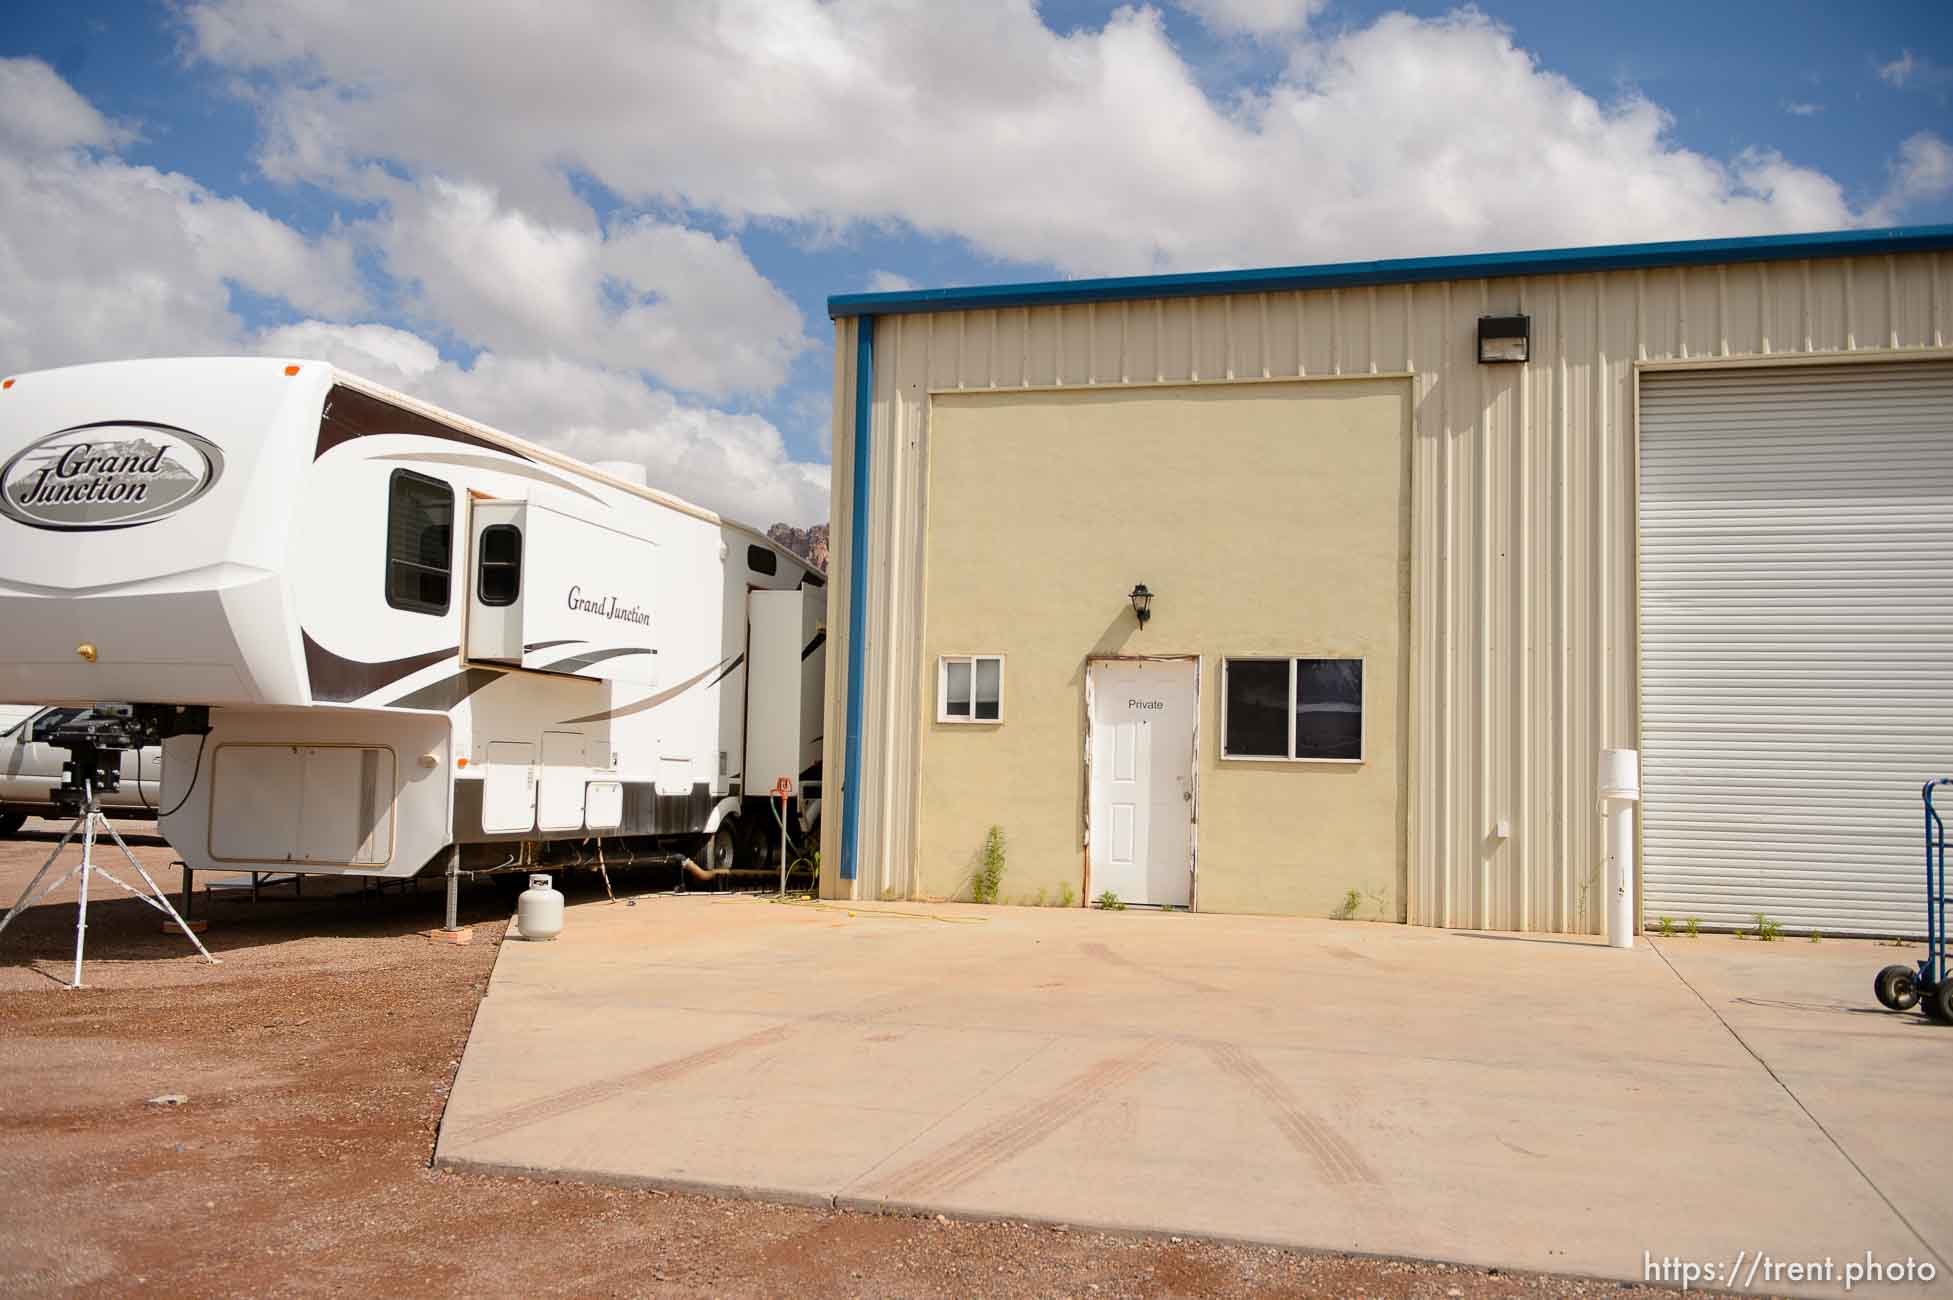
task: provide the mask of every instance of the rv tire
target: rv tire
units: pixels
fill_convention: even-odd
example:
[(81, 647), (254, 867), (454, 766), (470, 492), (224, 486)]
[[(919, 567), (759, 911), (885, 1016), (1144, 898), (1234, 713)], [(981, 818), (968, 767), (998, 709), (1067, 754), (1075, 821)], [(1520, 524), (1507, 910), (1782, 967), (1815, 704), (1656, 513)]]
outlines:
[(26, 814), (19, 812), (2, 812), (0, 816), (0, 838), (10, 838), (17, 834), (25, 824)]
[(697, 856), (698, 864), (708, 870), (717, 871), (731, 870), (738, 864), (737, 835), (740, 823), (735, 817), (727, 817), (720, 825), (717, 830), (704, 836), (701, 841)]

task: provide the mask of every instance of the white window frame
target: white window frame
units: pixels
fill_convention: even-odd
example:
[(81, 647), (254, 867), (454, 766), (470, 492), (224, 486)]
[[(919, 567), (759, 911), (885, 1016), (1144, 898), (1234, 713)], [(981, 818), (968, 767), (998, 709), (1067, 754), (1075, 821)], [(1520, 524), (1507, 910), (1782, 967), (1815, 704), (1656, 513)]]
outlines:
[[(1368, 699), (1369, 676), (1366, 656), (1328, 653), (1303, 653), (1289, 654), (1244, 653), (1220, 655), (1220, 736), (1219, 757), (1221, 762), (1357, 765), (1367, 762)], [(1361, 666), (1363, 697), (1359, 727), (1359, 753), (1355, 758), (1296, 757), (1296, 695), (1299, 663), (1301, 659), (1355, 661)], [(1288, 662), (1287, 756), (1234, 755), (1229, 753), (1227, 730), (1230, 667), (1236, 662)]]
[[(974, 654), (948, 654), (939, 657), (937, 680), (937, 722), (961, 725), (996, 726), (1003, 722), (1005, 714), (1005, 655), (978, 653)], [(998, 704), (999, 716), (995, 718), (978, 718), (974, 716), (975, 700), (976, 664), (980, 661), (994, 660), (998, 667)], [(970, 668), (971, 698), (969, 715), (953, 715), (948, 712), (948, 667), (952, 662), (969, 664)]]

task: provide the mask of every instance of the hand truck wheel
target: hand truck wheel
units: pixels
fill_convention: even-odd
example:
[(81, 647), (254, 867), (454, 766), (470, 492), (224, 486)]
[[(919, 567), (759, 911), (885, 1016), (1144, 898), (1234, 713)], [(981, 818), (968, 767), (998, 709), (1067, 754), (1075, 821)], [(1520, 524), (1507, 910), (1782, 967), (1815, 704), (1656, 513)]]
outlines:
[(1900, 1011), (1910, 1010), (1920, 1002), (1920, 994), (1915, 982), (1916, 972), (1913, 967), (1905, 965), (1890, 965), (1881, 970), (1875, 978), (1874, 992), (1878, 1002), (1889, 1010)]
[(1944, 1025), (1953, 1025), (1953, 978), (1940, 983), (1922, 997), (1922, 1008), (1929, 1019)]

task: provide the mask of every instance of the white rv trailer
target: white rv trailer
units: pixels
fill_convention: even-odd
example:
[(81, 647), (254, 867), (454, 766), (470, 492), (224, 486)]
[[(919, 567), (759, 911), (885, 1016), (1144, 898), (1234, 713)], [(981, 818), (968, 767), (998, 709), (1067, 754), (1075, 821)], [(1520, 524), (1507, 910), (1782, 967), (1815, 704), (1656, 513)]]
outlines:
[(163, 723), (162, 831), (190, 869), (290, 871), (384, 877), (583, 857), (563, 841), (614, 840), (611, 861), (643, 847), (693, 855), (714, 869), (779, 840), (767, 794), (782, 776), (795, 785), (789, 813), (805, 831), (818, 815), (825, 594), (819, 573), (751, 528), (316, 362), (256, 359), (176, 359), (88, 365), (15, 376), (0, 386), (0, 700), (41, 703), (132, 702)]

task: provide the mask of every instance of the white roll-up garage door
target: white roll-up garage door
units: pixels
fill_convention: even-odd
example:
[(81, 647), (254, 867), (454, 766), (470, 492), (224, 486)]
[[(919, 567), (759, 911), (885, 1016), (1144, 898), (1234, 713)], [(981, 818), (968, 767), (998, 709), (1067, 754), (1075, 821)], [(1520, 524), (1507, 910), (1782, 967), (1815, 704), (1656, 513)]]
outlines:
[[(1888, 363), (1646, 373), (1641, 377), (1639, 522), (1644, 783), (1644, 917), (1748, 927), (1760, 911), (1792, 931), (1871, 935), (1919, 935), (1925, 924), (1921, 783), (1953, 773), (1953, 364)], [(1941, 808), (1953, 821), (1953, 788)]]

